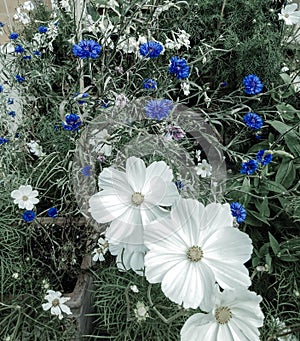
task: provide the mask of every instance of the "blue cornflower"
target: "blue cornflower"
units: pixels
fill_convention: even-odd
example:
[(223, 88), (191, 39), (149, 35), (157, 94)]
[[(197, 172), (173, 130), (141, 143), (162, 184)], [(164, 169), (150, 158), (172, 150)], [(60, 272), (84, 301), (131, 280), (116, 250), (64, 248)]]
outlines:
[(0, 28), (3, 28), (5, 25), (3, 22), (0, 22)]
[(176, 180), (175, 183), (176, 186), (179, 191), (183, 190), (184, 188), (184, 183), (180, 180)]
[(44, 26), (39, 26), (38, 29), (39, 33), (46, 33), (48, 31), (48, 27)]
[(32, 58), (32, 56), (30, 55), (25, 55), (24, 57), (23, 55), (23, 60), (31, 60)]
[(83, 175), (88, 177), (91, 176), (91, 171), (92, 167), (89, 165), (85, 165), (81, 170), (81, 172)]
[(240, 171), (241, 174), (245, 174), (249, 175), (254, 174), (258, 167), (258, 162), (255, 160), (252, 159), (246, 162), (241, 165), (242, 167)]
[(187, 62), (184, 58), (180, 58), (176, 56), (175, 56), (170, 59), (169, 72), (171, 74), (175, 74), (178, 80), (179, 79), (183, 79), (188, 77), (190, 73), (190, 68), (187, 64)]
[(255, 130), (260, 129), (263, 125), (263, 120), (258, 114), (251, 112), (250, 112), (245, 115), (244, 114), (243, 120), (247, 126), (248, 127), (251, 129)]
[(15, 52), (18, 53), (23, 53), (24, 52), (24, 48), (20, 45), (16, 45), (15, 48)]
[(10, 39), (13, 40), (17, 39), (19, 35), (18, 33), (14, 32), (12, 32), (9, 36)]
[(15, 77), (17, 82), (22, 83), (25, 81), (25, 78), (20, 75), (16, 75), (16, 77)]
[(157, 82), (155, 80), (151, 79), (144, 79), (143, 82), (143, 88), (148, 90), (149, 89), (156, 89), (157, 87)]
[(241, 204), (237, 202), (234, 202), (230, 204), (231, 212), (232, 216), (236, 218), (237, 223), (242, 223), (246, 218), (246, 212), (245, 208)]
[(40, 55), (41, 57), (41, 52), (36, 50), (34, 51), (33, 52), (34, 55), (39, 57)]
[(15, 111), (12, 111), (8, 112), (8, 115), (12, 117), (15, 117), (16, 116), (16, 112)]
[(145, 107), (146, 116), (147, 116), (152, 119), (155, 119), (159, 121), (167, 117), (172, 109), (173, 109), (173, 104), (171, 100), (166, 99), (162, 99), (162, 100), (149, 100)]
[(73, 131), (77, 131), (80, 127), (82, 124), (82, 122), (80, 118), (77, 114), (71, 113), (72, 114), (67, 114), (65, 117), (65, 122), (62, 123), (63, 128), (64, 130)]
[(150, 41), (140, 45), (139, 50), (140, 54), (145, 57), (152, 58), (156, 58), (160, 55), (163, 50), (164, 49), (162, 44), (158, 42), (154, 41)]
[(5, 144), (3, 143), (7, 143), (10, 141), (6, 138), (4, 138), (0, 137), (0, 145)]
[(103, 99), (105, 100), (99, 100), (98, 103), (99, 103), (101, 107), (105, 109), (109, 107), (109, 100), (107, 99)]
[(4, 86), (0, 85), (0, 93), (4, 92), (3, 91), (3, 87)]
[(72, 51), (75, 56), (80, 58), (83, 59), (90, 58), (94, 59), (98, 57), (100, 55), (102, 48), (100, 44), (93, 40), (81, 40), (77, 46), (77, 44), (73, 45)]
[(35, 212), (31, 210), (26, 210), (22, 215), (23, 220), (26, 222), (30, 222), (34, 220), (36, 216)]
[(265, 152), (265, 150), (261, 149), (263, 150), (259, 150), (256, 156), (256, 160), (262, 164), (262, 166), (264, 166), (268, 164), (272, 161), (272, 154), (269, 152)]
[(52, 208), (49, 208), (47, 212), (48, 216), (52, 218), (56, 218), (58, 214), (58, 210), (54, 207), (50, 207)]
[(244, 91), (246, 94), (253, 95), (259, 94), (262, 90), (264, 86), (259, 77), (253, 74), (249, 74), (251, 75), (248, 75), (243, 79)]
[(77, 103), (81, 105), (81, 104), (85, 104), (87, 102), (81, 99), (89, 97), (89, 94), (87, 93), (83, 93), (81, 94), (77, 92), (74, 94), (74, 98), (77, 99)]
[(14, 98), (8, 98), (7, 103), (9, 105), (14, 104)]

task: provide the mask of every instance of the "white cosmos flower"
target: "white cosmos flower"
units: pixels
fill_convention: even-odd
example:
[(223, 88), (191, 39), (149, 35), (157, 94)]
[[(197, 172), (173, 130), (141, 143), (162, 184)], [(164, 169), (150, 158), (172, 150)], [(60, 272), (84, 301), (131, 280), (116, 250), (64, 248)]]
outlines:
[(282, 7), (281, 13), (278, 14), (279, 18), (279, 20), (284, 20), (285, 24), (287, 25), (300, 24), (300, 11), (297, 11), (298, 4), (294, 3), (287, 5), (283, 8)]
[(117, 257), (116, 262), (117, 266), (120, 271), (126, 271), (131, 269), (139, 275), (144, 275), (144, 258), (145, 254), (148, 249), (142, 244), (138, 245), (127, 243), (123, 243), (115, 244), (110, 243), (109, 248), (111, 254)]
[(258, 328), (262, 326), (264, 317), (259, 305), (262, 299), (258, 294), (245, 289), (235, 290), (224, 290), (221, 294), (220, 290), (216, 290), (216, 296), (213, 309), (207, 314), (199, 313), (192, 315), (185, 323), (181, 331), (181, 341), (196, 341), (200, 340), (221, 341), (260, 341)]
[(35, 198), (39, 195), (37, 190), (32, 190), (32, 187), (29, 185), (21, 185), (18, 190), (14, 190), (11, 192), (11, 196), (14, 200), (14, 203), (18, 205), (20, 209), (32, 210), (35, 204), (37, 204), (39, 201), (39, 199)]
[(172, 171), (166, 163), (162, 161), (152, 163), (147, 167), (142, 159), (133, 156), (127, 159), (126, 166), (126, 172), (120, 171), (112, 167), (105, 168), (99, 175), (99, 186), (102, 190), (91, 197), (89, 201), (89, 211), (94, 219), (99, 223), (111, 223), (106, 232), (106, 237), (109, 243), (113, 243), (117, 244), (121, 242), (128, 243), (132, 245), (143, 245), (143, 225), (168, 214), (167, 206), (171, 206), (179, 196), (175, 183), (172, 182), (173, 176)]
[(149, 250), (145, 257), (145, 273), (147, 280), (151, 283), (161, 283), (162, 290), (169, 299), (178, 304), (183, 304), (183, 308), (200, 308), (206, 311), (210, 309), (212, 303), (213, 289), (216, 281), (223, 289), (240, 288), (247, 288), (251, 283), (247, 268), (242, 264), (251, 258), (252, 246), (251, 241), (248, 235), (233, 227), (233, 220), (229, 204), (221, 204), (213, 203), (206, 206), (193, 199), (179, 199), (172, 208), (170, 216), (145, 226), (144, 238), (146, 246)]
[(70, 297), (61, 297), (62, 293), (58, 291), (56, 292), (52, 290), (47, 290), (47, 294), (44, 298), (49, 302), (42, 304), (42, 308), (46, 311), (50, 309), (52, 315), (57, 315), (60, 320), (63, 318), (62, 312), (66, 313), (68, 315), (72, 314), (72, 313), (70, 309), (67, 305), (63, 304), (69, 300), (70, 300)]
[(211, 176), (212, 168), (212, 167), (204, 158), (201, 163), (198, 164), (195, 168), (197, 175), (199, 175), (204, 178), (207, 177)]

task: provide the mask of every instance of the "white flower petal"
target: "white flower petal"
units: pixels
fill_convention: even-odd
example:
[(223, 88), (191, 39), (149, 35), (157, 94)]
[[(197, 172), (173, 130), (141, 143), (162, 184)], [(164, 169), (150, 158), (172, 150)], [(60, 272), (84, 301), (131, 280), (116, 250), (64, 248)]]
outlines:
[(166, 182), (171, 182), (173, 178), (173, 173), (170, 167), (163, 161), (155, 161), (148, 166), (146, 170), (144, 186), (143, 191), (144, 193), (148, 193), (151, 189), (152, 185), (151, 184), (154, 178), (159, 178)]
[(42, 305), (43, 310), (47, 311), (48, 310), (52, 307), (52, 303), (48, 302), (43, 304)]
[[(234, 340), (233, 336), (229, 327), (228, 324), (220, 324), (218, 330), (218, 332), (216, 340), (229, 341), (236, 341), (238, 340)], [(239, 338), (238, 341), (240, 341)]]
[(168, 216), (170, 213), (169, 211), (165, 209), (158, 206), (155, 206), (144, 201), (140, 206), (141, 218), (142, 216), (142, 222), (144, 226), (151, 223), (153, 221), (158, 220), (156, 219), (161, 219), (164, 217)]
[(11, 193), (11, 197), (17, 199), (21, 199), (22, 195), (23, 195), (20, 190), (13, 190)]
[(59, 306), (52, 306), (51, 309), (51, 314), (56, 315), (60, 315), (61, 314), (61, 310)]
[(63, 304), (61, 304), (60, 307), (62, 312), (63, 312), (69, 315), (72, 314), (71, 310), (70, 309), (67, 305)]
[(256, 327), (251, 325), (252, 323), (249, 321), (248, 323), (248, 314), (244, 314), (241, 316), (247, 316), (247, 321), (243, 321), (245, 320), (243, 318), (239, 319), (235, 319), (234, 317), (230, 320), (228, 324), (231, 331), (232, 335), (236, 336), (235, 341), (237, 339), (241, 341), (247, 341), (249, 340), (254, 341), (258, 341), (260, 340), (259, 336), (259, 332), (257, 328)]
[(208, 204), (205, 208), (205, 212), (206, 226), (209, 226), (210, 230), (211, 228), (218, 229), (224, 227), (232, 227), (233, 225), (233, 218), (231, 212), (230, 206), (229, 204), (225, 204), (211, 203), (212, 204)]
[(130, 206), (130, 199), (124, 195), (118, 195), (115, 191), (111, 190), (104, 190), (99, 192), (92, 196), (89, 200), (89, 211), (95, 220), (100, 223), (104, 223), (109, 222), (121, 216)]
[(127, 180), (134, 192), (138, 192), (144, 194), (143, 186), (144, 186), (146, 171), (146, 167), (144, 162), (141, 158), (131, 157), (127, 159), (126, 166), (126, 174)]
[(150, 179), (150, 184), (149, 191), (146, 192), (145, 197), (145, 201), (154, 205), (166, 206), (170, 206), (179, 198), (179, 194), (175, 184), (171, 182), (166, 182), (162, 179), (158, 177)]
[(106, 168), (100, 173), (98, 183), (99, 183), (99, 187), (104, 190), (109, 190), (111, 191), (113, 189), (115, 193), (121, 193), (126, 194), (129, 196), (131, 196), (133, 192), (132, 188), (130, 186), (127, 181), (126, 174), (112, 167), (107, 167), (109, 168)]
[(218, 330), (218, 326), (215, 322), (215, 317), (211, 314), (206, 314), (198, 313), (189, 317), (183, 326), (180, 333), (181, 335), (181, 341), (194, 341), (205, 340), (210, 341), (217, 340), (216, 337)]
[(186, 259), (169, 270), (163, 278), (161, 286), (163, 292), (169, 299), (178, 304), (183, 304), (184, 308), (192, 308), (196, 309), (199, 305), (201, 309), (206, 310), (212, 307), (211, 299), (214, 288), (214, 277), (212, 271), (204, 264), (200, 262), (198, 263), (193, 263)]

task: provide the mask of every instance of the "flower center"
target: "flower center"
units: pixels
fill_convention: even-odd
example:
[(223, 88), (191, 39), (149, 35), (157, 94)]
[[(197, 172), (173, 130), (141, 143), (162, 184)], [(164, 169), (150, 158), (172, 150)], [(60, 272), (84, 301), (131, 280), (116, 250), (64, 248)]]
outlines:
[(134, 194), (133, 192), (131, 199), (132, 203), (138, 206), (138, 205), (142, 204), (144, 200), (144, 196), (140, 193), (139, 192), (135, 192)]
[(59, 306), (59, 299), (55, 298), (52, 302), (52, 306), (54, 307)]
[(29, 199), (28, 196), (24, 195), (23, 194), (22, 199), (23, 201), (27, 201)]
[(137, 312), (140, 317), (141, 315), (141, 317), (146, 315), (147, 313), (147, 311), (145, 307), (141, 306), (142, 307), (137, 308)]
[(289, 18), (289, 14), (285, 13), (287, 14), (283, 15), (287, 18)]
[(223, 324), (228, 323), (232, 316), (231, 310), (227, 307), (225, 306), (221, 306), (216, 309), (215, 316), (216, 319), (219, 324)]
[(202, 249), (198, 246), (193, 246), (188, 249), (186, 255), (187, 253), (187, 258), (192, 262), (196, 262), (200, 261), (203, 257), (203, 253)]

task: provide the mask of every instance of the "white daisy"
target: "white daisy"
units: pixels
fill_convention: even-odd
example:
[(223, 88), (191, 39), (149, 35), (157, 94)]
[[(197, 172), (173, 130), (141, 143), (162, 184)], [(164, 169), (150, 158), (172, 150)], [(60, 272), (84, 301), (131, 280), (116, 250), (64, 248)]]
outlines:
[(294, 3), (287, 5), (281, 9), (281, 13), (278, 14), (279, 18), (279, 20), (284, 20), (285, 24), (287, 25), (300, 24), (300, 11), (297, 11), (298, 4)]
[(35, 204), (37, 204), (39, 201), (39, 199), (35, 198), (39, 195), (37, 190), (32, 190), (32, 187), (29, 185), (21, 185), (18, 190), (14, 190), (11, 192), (11, 196), (14, 200), (14, 203), (18, 205), (20, 209), (32, 210)]
[(99, 223), (103, 223), (112, 222), (106, 232), (106, 237), (109, 243), (113, 243), (117, 244), (121, 242), (138, 245), (143, 245), (143, 225), (160, 217), (164, 216), (170, 212), (164, 208), (172, 205), (179, 196), (176, 186), (172, 181), (173, 177), (172, 171), (164, 161), (155, 161), (147, 167), (142, 159), (134, 157), (129, 157), (126, 163), (126, 172), (120, 171), (112, 167), (106, 168), (99, 174), (99, 187), (103, 189), (91, 197), (89, 201), (89, 211), (94, 219)]
[(46, 311), (50, 309), (52, 315), (57, 315), (60, 320), (63, 318), (62, 312), (66, 313), (68, 315), (72, 314), (72, 313), (70, 309), (67, 305), (63, 304), (69, 300), (70, 300), (70, 297), (61, 297), (62, 293), (58, 291), (56, 292), (52, 290), (47, 290), (47, 294), (44, 298), (49, 301), (46, 303), (42, 304), (42, 308)]
[(213, 203), (206, 206), (193, 199), (180, 199), (172, 208), (170, 216), (159, 221), (155, 221), (145, 227), (144, 237), (145, 243), (149, 250), (145, 257), (145, 273), (147, 280), (151, 283), (161, 283), (162, 290), (169, 299), (178, 304), (183, 304), (184, 308), (196, 308), (200, 306), (205, 311), (211, 308), (211, 299), (215, 281), (224, 289), (239, 288), (247, 288), (251, 283), (247, 268), (242, 264), (251, 258), (252, 246), (251, 241), (248, 235), (233, 227), (233, 220), (229, 204), (221, 204)]
[(202, 340), (225, 341), (260, 341), (258, 328), (262, 326), (264, 317), (259, 305), (262, 299), (258, 294), (245, 289), (243, 290), (224, 290), (222, 293), (217, 289), (215, 301), (212, 311), (207, 314), (199, 313), (192, 315), (185, 323), (181, 331), (181, 341), (195, 341)]
[(198, 163), (198, 164), (195, 168), (197, 175), (198, 175), (204, 178), (207, 177), (211, 176), (212, 172), (212, 166), (209, 164), (207, 162), (204, 158), (201, 163)]

